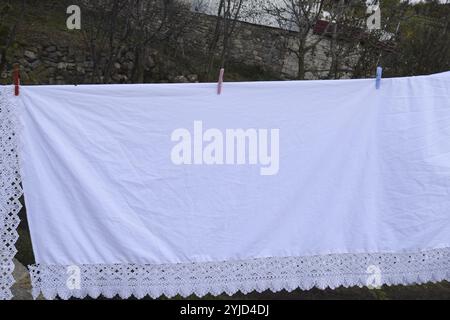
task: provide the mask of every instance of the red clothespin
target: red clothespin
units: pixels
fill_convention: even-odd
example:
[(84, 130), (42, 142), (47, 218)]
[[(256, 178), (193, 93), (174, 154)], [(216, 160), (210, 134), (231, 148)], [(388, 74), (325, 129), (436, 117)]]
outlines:
[(15, 89), (15, 96), (19, 96), (20, 79), (20, 75), (19, 64), (16, 64), (14, 65), (13, 78)]
[(220, 70), (218, 83), (217, 94), (220, 95), (221, 95), (222, 91), (223, 84), (224, 70), (225, 72), (224, 68), (221, 68)]

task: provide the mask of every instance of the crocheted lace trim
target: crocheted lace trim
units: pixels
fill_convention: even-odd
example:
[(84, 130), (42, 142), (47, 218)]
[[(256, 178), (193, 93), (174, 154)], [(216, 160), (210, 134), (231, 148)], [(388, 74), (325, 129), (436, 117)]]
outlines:
[(0, 86), (0, 191), (0, 300), (11, 299), (12, 297), (11, 288), (14, 283), (14, 279), (13, 275), (14, 267), (13, 259), (17, 251), (15, 245), (18, 238), (17, 228), (20, 222), (18, 214), (22, 206), (20, 200), (23, 192), (19, 182), (21, 182), (19, 170), (17, 135), (18, 121), (16, 117), (17, 106), (16, 99), (13, 94), (13, 88), (10, 86)]
[(65, 266), (59, 265), (38, 265), (30, 266), (34, 298), (38, 297), (41, 292), (46, 299), (53, 299), (59, 296), (62, 299), (91, 297), (96, 298), (102, 295), (108, 298), (119, 296), (124, 299), (133, 296), (140, 298), (147, 296), (154, 298), (164, 295), (168, 297), (179, 295), (186, 297), (194, 294), (200, 297), (209, 294), (218, 295), (224, 293), (231, 295), (239, 291), (243, 293), (269, 290), (276, 292), (284, 289), (290, 291), (300, 288), (305, 290), (315, 287), (323, 289), (327, 287), (334, 288), (341, 286), (361, 286), (377, 287), (382, 285), (409, 284), (441, 281), (450, 279), (450, 248), (445, 248), (421, 252), (396, 254), (392, 253), (370, 254), (335, 254), (319, 256), (274, 258), (265, 258), (242, 261), (154, 265), (138, 265), (134, 264)]

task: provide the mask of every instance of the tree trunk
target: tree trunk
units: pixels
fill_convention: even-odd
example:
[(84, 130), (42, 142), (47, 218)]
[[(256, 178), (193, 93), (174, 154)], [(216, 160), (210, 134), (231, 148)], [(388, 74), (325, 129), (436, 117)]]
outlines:
[(304, 53), (299, 53), (298, 60), (298, 68), (297, 79), (300, 80), (304, 80), (305, 78), (305, 72), (306, 74), (305, 66), (305, 62)]

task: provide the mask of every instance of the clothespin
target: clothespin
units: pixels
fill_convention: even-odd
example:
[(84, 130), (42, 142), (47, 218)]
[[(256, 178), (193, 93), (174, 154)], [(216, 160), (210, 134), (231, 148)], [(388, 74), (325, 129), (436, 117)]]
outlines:
[(19, 96), (20, 86), (20, 69), (19, 64), (16, 64), (14, 65), (13, 78), (15, 89), (15, 96)]
[(225, 70), (226, 69), (222, 68), (220, 70), (218, 82), (217, 93), (219, 95), (221, 95), (222, 91), (223, 83), (224, 72)]
[(376, 77), (376, 88), (377, 90), (380, 89), (381, 85), (382, 73), (383, 70), (381, 66), (377, 66)]

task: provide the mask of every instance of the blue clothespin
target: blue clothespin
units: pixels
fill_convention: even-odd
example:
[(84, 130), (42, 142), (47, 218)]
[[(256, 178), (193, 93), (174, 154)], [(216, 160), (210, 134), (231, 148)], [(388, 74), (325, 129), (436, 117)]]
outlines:
[(381, 85), (382, 73), (383, 70), (381, 66), (379, 66), (377, 67), (376, 78), (376, 88), (377, 90), (380, 89)]

